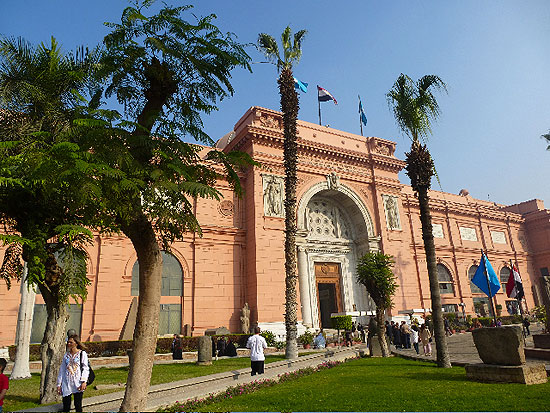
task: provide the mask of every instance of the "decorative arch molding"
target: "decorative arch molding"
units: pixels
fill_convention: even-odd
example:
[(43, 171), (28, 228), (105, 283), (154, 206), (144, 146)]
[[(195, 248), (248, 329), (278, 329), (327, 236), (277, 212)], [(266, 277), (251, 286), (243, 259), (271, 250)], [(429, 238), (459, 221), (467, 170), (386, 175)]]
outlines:
[[(169, 253), (175, 257), (179, 263), (182, 269), (183, 275), (183, 280), (187, 279), (191, 277), (188, 263), (180, 251), (172, 247), (169, 252), (165, 250), (165, 252)], [(132, 273), (133, 267), (137, 259), (137, 255), (134, 251), (129, 257), (124, 266), (123, 276), (123, 280), (130, 282), (132, 278)]]
[(342, 193), (351, 199), (360, 211), (367, 229), (368, 238), (375, 238), (374, 227), (371, 216), (366, 206), (360, 197), (349, 187), (339, 182), (337, 186), (329, 186), (329, 181), (323, 181), (313, 185), (307, 190), (303, 194), (298, 204), (297, 213), (297, 226), (298, 230), (306, 230), (306, 215), (305, 213), (310, 200), (317, 194), (326, 190), (330, 190)]

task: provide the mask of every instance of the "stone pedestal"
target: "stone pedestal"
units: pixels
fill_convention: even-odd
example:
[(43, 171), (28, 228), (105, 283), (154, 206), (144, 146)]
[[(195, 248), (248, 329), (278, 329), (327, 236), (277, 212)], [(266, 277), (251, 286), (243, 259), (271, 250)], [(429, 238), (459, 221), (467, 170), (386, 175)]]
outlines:
[(535, 348), (550, 349), (550, 334), (532, 334), (534, 345)]
[(212, 364), (212, 340), (210, 336), (200, 336), (198, 342), (198, 358), (197, 365), (208, 365)]
[(367, 338), (369, 339), (367, 340), (369, 349), (370, 351), (370, 356), (375, 357), (381, 357), (383, 356), (381, 347), (379, 341), (378, 337), (377, 335), (373, 335)]
[(470, 380), (481, 382), (489, 382), (520, 383), (529, 385), (534, 384), (547, 383), (547, 378), (545, 366), (541, 363), (525, 364), (518, 366), (513, 366), (493, 365), (478, 363), (480, 364), (469, 364), (465, 366), (467, 377)]

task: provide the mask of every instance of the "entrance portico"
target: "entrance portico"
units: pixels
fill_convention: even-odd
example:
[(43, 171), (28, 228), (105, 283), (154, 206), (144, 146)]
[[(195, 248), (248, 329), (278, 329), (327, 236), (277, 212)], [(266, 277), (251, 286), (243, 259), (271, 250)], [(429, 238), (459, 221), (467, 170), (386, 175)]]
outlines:
[(375, 308), (364, 288), (355, 281), (356, 259), (366, 252), (379, 250), (379, 238), (374, 235), (372, 219), (366, 207), (359, 196), (349, 187), (341, 183), (339, 177), (334, 172), (327, 176), (327, 180), (314, 185), (303, 194), (298, 205), (298, 235), (297, 239), (298, 251), (298, 271), (303, 325), (307, 327), (320, 328), (330, 327), (330, 314), (337, 312), (371, 311)]

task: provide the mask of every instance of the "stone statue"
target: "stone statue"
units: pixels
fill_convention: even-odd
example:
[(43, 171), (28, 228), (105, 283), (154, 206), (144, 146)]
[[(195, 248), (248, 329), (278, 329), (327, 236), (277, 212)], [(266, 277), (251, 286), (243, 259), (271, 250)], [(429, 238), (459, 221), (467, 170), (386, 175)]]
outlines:
[(399, 229), (400, 225), (399, 226), (399, 221), (397, 209), (397, 205), (394, 197), (390, 196), (387, 196), (385, 204), (387, 213), (388, 221), (388, 226), (392, 229)]
[(337, 189), (339, 185), (339, 178), (337, 174), (333, 171), (329, 175), (325, 176), (327, 177), (327, 181), (328, 189)]
[(250, 331), (250, 310), (247, 302), (241, 310), (241, 315), (240, 319), (241, 323), (241, 329), (243, 334), (248, 334)]

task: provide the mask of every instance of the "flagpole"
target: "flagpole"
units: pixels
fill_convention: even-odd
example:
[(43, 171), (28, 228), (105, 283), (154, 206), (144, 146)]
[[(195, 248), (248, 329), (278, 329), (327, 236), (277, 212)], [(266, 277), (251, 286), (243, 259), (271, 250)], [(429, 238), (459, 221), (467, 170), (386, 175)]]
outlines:
[(318, 99), (318, 103), (319, 119), (319, 125), (322, 125), (321, 116), (321, 107), (319, 97)]
[(489, 293), (489, 298), (493, 315), (495, 326), (497, 325), (497, 321), (496, 314), (495, 306), (493, 300), (490, 283), (488, 274), (487, 269), (487, 264), (486, 262), (488, 259), (485, 253), (481, 250), (482, 254), (482, 258), (485, 257), (484, 266), (484, 271), (487, 282), (488, 289)]
[[(523, 322), (523, 314), (521, 302), (521, 299), (518, 299), (516, 295), (516, 300), (518, 304), (520, 316), (521, 316), (522, 331), (524, 340), (524, 344), (525, 343), (526, 331), (525, 326)], [(514, 281), (516, 290), (516, 294), (517, 294), (518, 294), (517, 285), (517, 281), (515, 280), (514, 271), (514, 266), (512, 260), (510, 259), (511, 276), (514, 277)]]

